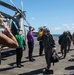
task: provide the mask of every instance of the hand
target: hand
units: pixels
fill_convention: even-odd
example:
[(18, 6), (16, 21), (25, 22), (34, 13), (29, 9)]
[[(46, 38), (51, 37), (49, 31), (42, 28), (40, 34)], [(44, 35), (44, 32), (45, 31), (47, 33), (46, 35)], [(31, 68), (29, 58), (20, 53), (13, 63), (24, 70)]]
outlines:
[(4, 17), (0, 12), (0, 16), (1, 18)]
[(10, 33), (10, 30), (6, 24), (4, 22), (4, 28), (7, 33)]
[(2, 25), (3, 21), (0, 17), (0, 25)]

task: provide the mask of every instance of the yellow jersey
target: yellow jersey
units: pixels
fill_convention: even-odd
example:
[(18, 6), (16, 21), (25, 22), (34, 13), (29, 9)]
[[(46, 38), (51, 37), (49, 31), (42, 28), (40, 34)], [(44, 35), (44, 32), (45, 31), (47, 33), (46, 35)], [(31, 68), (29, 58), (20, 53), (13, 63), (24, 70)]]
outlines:
[(39, 38), (41, 35), (42, 37), (43, 31), (40, 31), (38, 34)]

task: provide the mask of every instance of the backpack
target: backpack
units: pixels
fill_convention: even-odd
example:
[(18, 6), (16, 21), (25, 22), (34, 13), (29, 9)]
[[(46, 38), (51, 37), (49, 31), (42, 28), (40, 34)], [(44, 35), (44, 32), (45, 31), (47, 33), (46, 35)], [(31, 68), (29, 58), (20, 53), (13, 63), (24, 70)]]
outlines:
[(59, 39), (58, 42), (60, 46), (62, 41), (63, 36), (61, 36), (63, 35), (59, 36)]
[(54, 62), (55, 63), (59, 62), (60, 57), (58, 55), (56, 51), (57, 50), (52, 50), (52, 54), (50, 60), (52, 64), (53, 62), (53, 67), (54, 66)]
[(42, 38), (38, 36), (37, 39), (37, 41), (40, 41), (41, 39)]
[(69, 44), (71, 41), (71, 37), (69, 36), (67, 36), (67, 40)]
[(62, 45), (66, 45), (70, 43), (71, 41), (71, 40), (70, 36), (63, 36), (62, 40), (61, 44), (62, 42)]

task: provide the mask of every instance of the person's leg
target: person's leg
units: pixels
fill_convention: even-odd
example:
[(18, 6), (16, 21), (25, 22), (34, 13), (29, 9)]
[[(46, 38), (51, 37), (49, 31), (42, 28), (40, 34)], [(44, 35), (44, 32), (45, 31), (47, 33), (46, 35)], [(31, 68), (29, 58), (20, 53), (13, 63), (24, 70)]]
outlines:
[(65, 46), (64, 49), (64, 59), (66, 57), (67, 51), (67, 46)]
[(50, 59), (52, 52), (52, 50), (50, 49), (46, 49), (44, 50), (45, 54), (45, 58), (47, 66), (46, 69), (50, 70), (48, 69), (51, 67), (51, 63)]
[(16, 65), (18, 65), (18, 49), (16, 49)]
[(29, 41), (28, 44), (28, 50), (29, 48), (28, 55), (30, 61), (30, 55), (31, 57), (30, 53), (30, 50), (31, 46)]
[(32, 61), (36, 59), (33, 59), (33, 54), (34, 42), (29, 42), (29, 60)]
[(52, 53), (52, 49), (48, 49), (50, 50), (47, 50), (48, 55), (47, 60), (47, 68), (50, 69), (51, 65), (51, 60), (50, 60)]
[(61, 51), (63, 57), (63, 51), (64, 47), (61, 45)]
[(71, 41), (68, 45), (68, 53), (70, 51)]
[(20, 49), (18, 47), (16, 50), (16, 61), (17, 67), (20, 67)]
[(23, 66), (21, 63), (22, 58), (23, 54), (23, 48), (20, 48), (20, 58), (19, 56), (20, 62), (20, 66)]
[(47, 65), (47, 58), (48, 56), (47, 49), (44, 49), (45, 57), (46, 63)]
[(33, 43), (31, 41), (30, 46), (30, 59), (34, 58), (33, 57), (32, 55), (33, 51)]
[(41, 41), (39, 41), (40, 48), (39, 51), (39, 55), (41, 56), (43, 52), (43, 42)]

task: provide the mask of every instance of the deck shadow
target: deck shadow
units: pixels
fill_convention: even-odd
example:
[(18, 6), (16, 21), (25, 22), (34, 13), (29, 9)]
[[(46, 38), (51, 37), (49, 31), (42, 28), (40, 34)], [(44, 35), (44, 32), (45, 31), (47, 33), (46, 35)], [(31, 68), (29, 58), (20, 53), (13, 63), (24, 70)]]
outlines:
[(66, 70), (74, 70), (74, 66), (69, 66), (64, 69)]
[(54, 73), (53, 70), (48, 70), (50, 71), (46, 72), (44, 70), (43, 75), (49, 75)]
[[(33, 55), (33, 57), (41, 57), (38, 55)], [(30, 57), (27, 57), (29, 56), (25, 57), (27, 59)], [(42, 56), (46, 55), (44, 54), (42, 55), (40, 56)]]
[(74, 62), (74, 58), (72, 58), (67, 61)]
[(14, 50), (11, 50), (2, 52), (1, 53), (2, 58), (5, 58), (16, 54), (16, 51)]
[(41, 74), (46, 75), (49, 74), (47, 75), (53, 74), (53, 70), (49, 70), (49, 72), (45, 72), (42, 70), (45, 68), (40, 69), (29, 72), (21, 74), (18, 75), (34, 75)]
[(61, 54), (61, 52), (58, 52), (58, 54)]
[(74, 57), (74, 55), (70, 55), (73, 57)]
[(5, 71), (10, 70), (15, 68), (17, 66), (14, 66), (12, 67), (0, 68), (0, 71)]
[[(14, 62), (7, 65), (13, 66), (16, 65), (16, 62)], [(21, 61), (21, 65), (23, 63), (29, 62), (29, 60), (25, 60), (27, 61)]]

